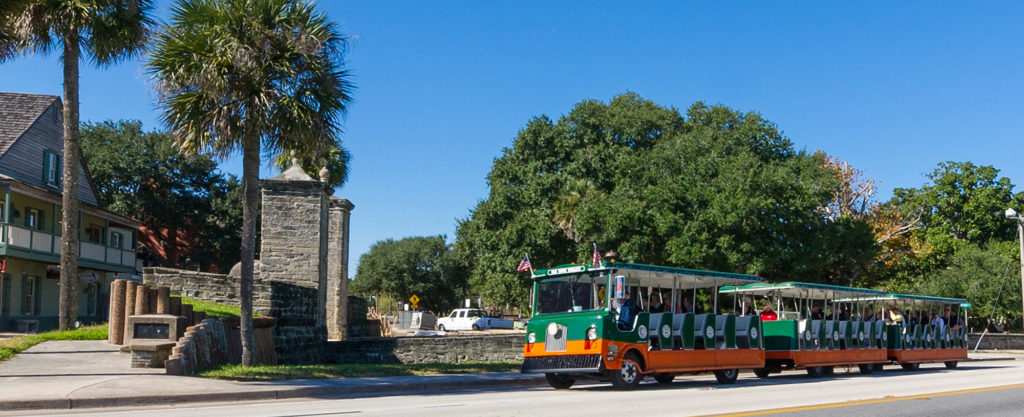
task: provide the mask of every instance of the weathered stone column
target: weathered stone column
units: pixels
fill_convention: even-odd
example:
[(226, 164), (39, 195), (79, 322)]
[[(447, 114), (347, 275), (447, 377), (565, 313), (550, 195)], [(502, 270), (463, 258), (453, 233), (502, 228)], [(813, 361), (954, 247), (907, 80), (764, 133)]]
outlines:
[(128, 331), (127, 326), (127, 316), (135, 315), (137, 290), (139, 283), (133, 280), (129, 280), (126, 285), (125, 296), (125, 306), (124, 315), (125, 315), (123, 335), (127, 335)]
[(169, 314), (177, 316), (181, 316), (181, 307), (182, 305), (180, 297), (169, 297)]
[(122, 345), (124, 340), (125, 320), (125, 296), (127, 281), (123, 279), (115, 279), (111, 284), (108, 321), (108, 343), (118, 345)]
[(136, 297), (134, 315), (140, 315), (147, 314), (149, 309), (149, 295), (147, 289), (144, 285), (139, 285), (136, 290)]
[(190, 304), (181, 304), (180, 309), (181, 316), (185, 317), (186, 327), (190, 326), (194, 324), (193, 319), (194, 319), (193, 314), (193, 306)]
[(331, 197), (329, 212), (328, 255), (328, 274), (326, 307), (328, 340), (341, 340), (346, 333), (347, 323), (348, 276), (349, 226), (350, 213), (354, 206), (349, 200)]
[(262, 193), (261, 251), (260, 256), (261, 269), (259, 279), (270, 288), (271, 307), (269, 312), (276, 322), (274, 330), (275, 349), (280, 363), (312, 363), (321, 361), (327, 337), (326, 322), (328, 233), (329, 229), (328, 198), (321, 183), (303, 172), (298, 161), (294, 160), (291, 167), (276, 177), (261, 181)]
[(158, 287), (157, 291), (156, 314), (170, 314), (170, 302), (169, 298), (170, 294), (170, 288), (165, 286), (161, 286), (163, 287)]
[(157, 289), (155, 288), (147, 287), (146, 293), (147, 297), (147, 305), (146, 314), (151, 314), (155, 313), (157, 304)]

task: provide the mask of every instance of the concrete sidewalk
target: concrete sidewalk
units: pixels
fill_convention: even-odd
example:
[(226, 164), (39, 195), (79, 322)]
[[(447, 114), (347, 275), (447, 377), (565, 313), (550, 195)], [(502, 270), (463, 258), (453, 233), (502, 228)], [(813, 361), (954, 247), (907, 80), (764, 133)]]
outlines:
[[(547, 386), (543, 376), (514, 373), (499, 373), (306, 380), (259, 382), (229, 382), (190, 377), (164, 375), (162, 369), (130, 369), (128, 355), (118, 353), (118, 348), (103, 341), (53, 341), (37, 345), (0, 364), (0, 411), (76, 409), (125, 406), (170, 405), (205, 402), (252, 401), (292, 398), (322, 398), (348, 396), (389, 395), (404, 393), (435, 393), (464, 390), (498, 390), (516, 387)], [(969, 353), (969, 361), (1016, 360), (1014, 355), (994, 352)]]
[(500, 373), (307, 380), (256, 382), (230, 382), (191, 377), (165, 375), (162, 369), (144, 369), (130, 368), (128, 355), (118, 353), (118, 348), (103, 341), (54, 341), (41, 343), (0, 364), (0, 411), (74, 409), (123, 406), (166, 405), (200, 402), (251, 401), (289, 398), (326, 397), (411, 392), (415, 393), (488, 389), (546, 385), (543, 376), (514, 373)]

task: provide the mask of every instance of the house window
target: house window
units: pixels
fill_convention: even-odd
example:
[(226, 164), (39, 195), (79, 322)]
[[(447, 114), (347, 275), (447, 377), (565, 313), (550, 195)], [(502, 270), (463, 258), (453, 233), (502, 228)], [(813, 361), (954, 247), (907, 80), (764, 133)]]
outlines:
[(36, 277), (28, 276), (23, 276), (22, 295), (22, 315), (34, 315), (36, 305), (37, 301), (36, 297), (38, 281)]
[(43, 178), (46, 185), (57, 187), (61, 185), (60, 179), (61, 175), (61, 159), (60, 155), (53, 151), (45, 150), (44, 153), (44, 169)]
[(25, 226), (33, 229), (42, 230), (43, 228), (43, 214), (40, 210), (31, 208), (26, 208)]
[(93, 225), (91, 225), (85, 229), (86, 240), (91, 243), (101, 243), (102, 229)]
[(110, 232), (109, 246), (114, 248), (123, 249), (123, 234), (116, 232)]

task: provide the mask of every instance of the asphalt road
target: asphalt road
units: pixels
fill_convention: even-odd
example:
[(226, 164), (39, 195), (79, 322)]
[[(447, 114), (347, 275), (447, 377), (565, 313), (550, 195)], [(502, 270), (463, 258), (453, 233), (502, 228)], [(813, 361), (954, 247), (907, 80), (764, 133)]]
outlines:
[(961, 363), (959, 370), (947, 370), (941, 365), (923, 365), (919, 371), (904, 371), (892, 366), (880, 373), (860, 376), (856, 368), (848, 371), (838, 368), (834, 377), (812, 380), (799, 370), (761, 380), (746, 372), (734, 385), (717, 385), (711, 375), (686, 376), (667, 386), (647, 382), (632, 392), (615, 391), (602, 384), (583, 385), (567, 391), (539, 388), (492, 392), (451, 392), (443, 394), (313, 399), (268, 403), (244, 403), (197, 405), (126, 410), (106, 409), (91, 413), (86, 410), (65, 415), (240, 416), (322, 416), (355, 414), (381, 416), (594, 416), (619, 415), (670, 416), (721, 414), (744, 415), (851, 415), (855, 416), (946, 415), (1021, 415), (1024, 402), (1024, 361), (996, 361), (990, 362)]

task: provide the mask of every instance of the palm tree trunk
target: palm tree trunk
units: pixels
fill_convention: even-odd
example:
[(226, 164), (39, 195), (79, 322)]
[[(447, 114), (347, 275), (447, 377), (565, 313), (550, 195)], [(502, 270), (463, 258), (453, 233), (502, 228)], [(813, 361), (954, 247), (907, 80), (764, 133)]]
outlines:
[(243, 139), (243, 193), (244, 191), (241, 254), (240, 311), (241, 316), (240, 327), (242, 354), (241, 362), (243, 366), (253, 366), (253, 357), (254, 333), (252, 315), (253, 278), (254, 272), (255, 238), (255, 229), (258, 201), (258, 187), (260, 159), (259, 150), (259, 136), (251, 135)]
[(77, 319), (78, 305), (77, 289), (78, 275), (79, 220), (78, 171), (80, 151), (79, 126), (79, 37), (76, 31), (64, 35), (63, 59), (64, 95), (63, 118), (62, 229), (59, 304), (59, 328), (63, 330), (72, 328)]

